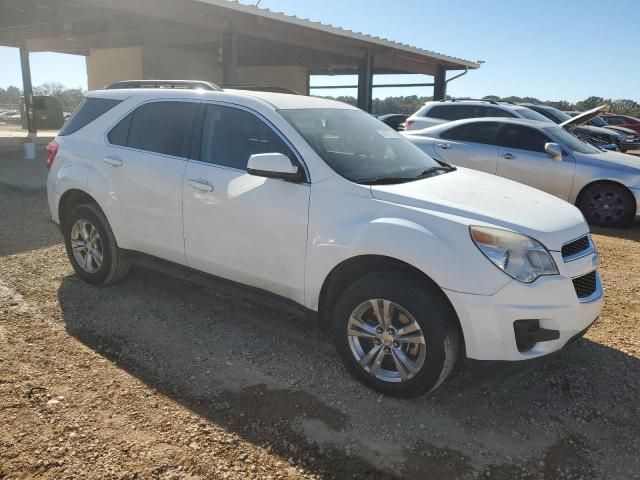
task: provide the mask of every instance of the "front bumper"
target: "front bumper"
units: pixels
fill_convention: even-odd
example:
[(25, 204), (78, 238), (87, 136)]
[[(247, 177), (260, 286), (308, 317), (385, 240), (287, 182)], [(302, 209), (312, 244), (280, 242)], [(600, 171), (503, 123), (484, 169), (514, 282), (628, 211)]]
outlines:
[[(562, 274), (541, 277), (531, 284), (526, 284), (513, 280), (497, 293), (490, 296), (469, 294), (445, 290), (460, 320), (464, 337), (467, 357), (479, 360), (523, 360), (545, 355), (561, 349), (572, 339), (586, 330), (599, 316), (603, 300), (602, 286), (598, 273), (596, 292), (588, 298), (578, 299), (572, 279), (593, 271), (597, 264), (597, 256), (590, 255), (565, 264), (558, 252), (552, 252)], [(522, 352), (518, 350), (514, 325), (516, 320), (539, 320), (540, 328), (559, 332), (558, 338), (537, 343), (529, 350)]]
[(632, 193), (636, 201), (636, 218), (640, 218), (640, 188), (631, 188), (630, 190)]

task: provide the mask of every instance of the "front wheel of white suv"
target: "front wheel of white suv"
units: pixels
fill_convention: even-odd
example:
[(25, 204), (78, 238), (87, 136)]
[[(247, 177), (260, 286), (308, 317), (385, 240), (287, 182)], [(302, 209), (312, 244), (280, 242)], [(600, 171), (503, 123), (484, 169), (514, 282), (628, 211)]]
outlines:
[(96, 204), (91, 203), (76, 206), (66, 215), (62, 224), (62, 229), (67, 255), (77, 275), (86, 281), (93, 284), (107, 284), (115, 282), (121, 279), (128, 273), (130, 265), (124, 252), (118, 248), (115, 237), (104, 214)]
[(370, 388), (388, 395), (406, 398), (416, 397), (431, 391), (438, 387), (453, 369), (458, 355), (460, 339), (454, 315), (450, 307), (435, 288), (410, 274), (392, 271), (369, 274), (358, 280), (345, 290), (336, 304), (332, 326), (332, 336), (337, 349), (344, 363), (355, 377)]

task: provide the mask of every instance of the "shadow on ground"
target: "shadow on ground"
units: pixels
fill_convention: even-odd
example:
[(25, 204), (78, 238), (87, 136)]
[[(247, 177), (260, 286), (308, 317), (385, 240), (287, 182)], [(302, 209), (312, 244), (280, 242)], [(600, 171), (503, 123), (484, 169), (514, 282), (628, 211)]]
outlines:
[(346, 374), (327, 339), (310, 320), (299, 318), (212, 291), (157, 273), (137, 268), (125, 281), (107, 288), (92, 287), (72, 276), (64, 278), (57, 294), (68, 332), (136, 377), (214, 423), (221, 425), (258, 445), (269, 443), (277, 455), (297, 458), (306, 469), (328, 478), (385, 478), (394, 475), (421, 478), (427, 470), (436, 478), (450, 478), (485, 472), (493, 478), (557, 477), (562, 471), (592, 479), (619, 455), (631, 451), (640, 439), (637, 383), (628, 380), (640, 374), (640, 361), (624, 353), (583, 339), (558, 354), (534, 361), (514, 363), (468, 361), (432, 396), (406, 401), (382, 397), (362, 387)]

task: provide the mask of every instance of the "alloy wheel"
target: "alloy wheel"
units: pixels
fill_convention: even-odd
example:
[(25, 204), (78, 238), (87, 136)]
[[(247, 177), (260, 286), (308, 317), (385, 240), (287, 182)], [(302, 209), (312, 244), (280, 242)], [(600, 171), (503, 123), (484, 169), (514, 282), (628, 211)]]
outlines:
[(72, 248), (74, 257), (79, 266), (87, 273), (96, 273), (100, 268), (103, 261), (103, 247), (101, 239), (97, 229), (89, 222), (79, 218), (72, 227), (70, 235)]
[(625, 214), (626, 209), (624, 199), (618, 192), (607, 190), (599, 190), (590, 197), (587, 207), (589, 220), (597, 222), (601, 224), (610, 224), (615, 223), (621, 219)]
[(385, 299), (373, 299), (363, 302), (354, 309), (349, 319), (347, 331), (348, 339), (351, 351), (359, 365), (370, 375), (381, 381), (390, 382), (404, 382), (409, 380), (419, 373), (424, 365), (426, 358), (426, 342), (420, 326), (413, 316), (400, 305)]

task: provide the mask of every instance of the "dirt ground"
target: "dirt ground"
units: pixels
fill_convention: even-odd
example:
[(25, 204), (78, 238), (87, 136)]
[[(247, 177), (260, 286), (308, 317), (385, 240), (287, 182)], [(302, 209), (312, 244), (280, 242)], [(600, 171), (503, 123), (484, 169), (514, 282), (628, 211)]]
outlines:
[(0, 479), (35, 478), (157, 479), (252, 478), (268, 479), (291, 478), (547, 478), (640, 478), (640, 224), (623, 231), (596, 230), (594, 237), (601, 254), (606, 296), (603, 314), (584, 339), (547, 358), (515, 364), (465, 361), (436, 394), (410, 401), (381, 397), (348, 377), (329, 342), (312, 322), (146, 270), (136, 269), (120, 284), (101, 288), (88, 285), (74, 276), (55, 227), (49, 222), (44, 191), (19, 191), (0, 186)]

